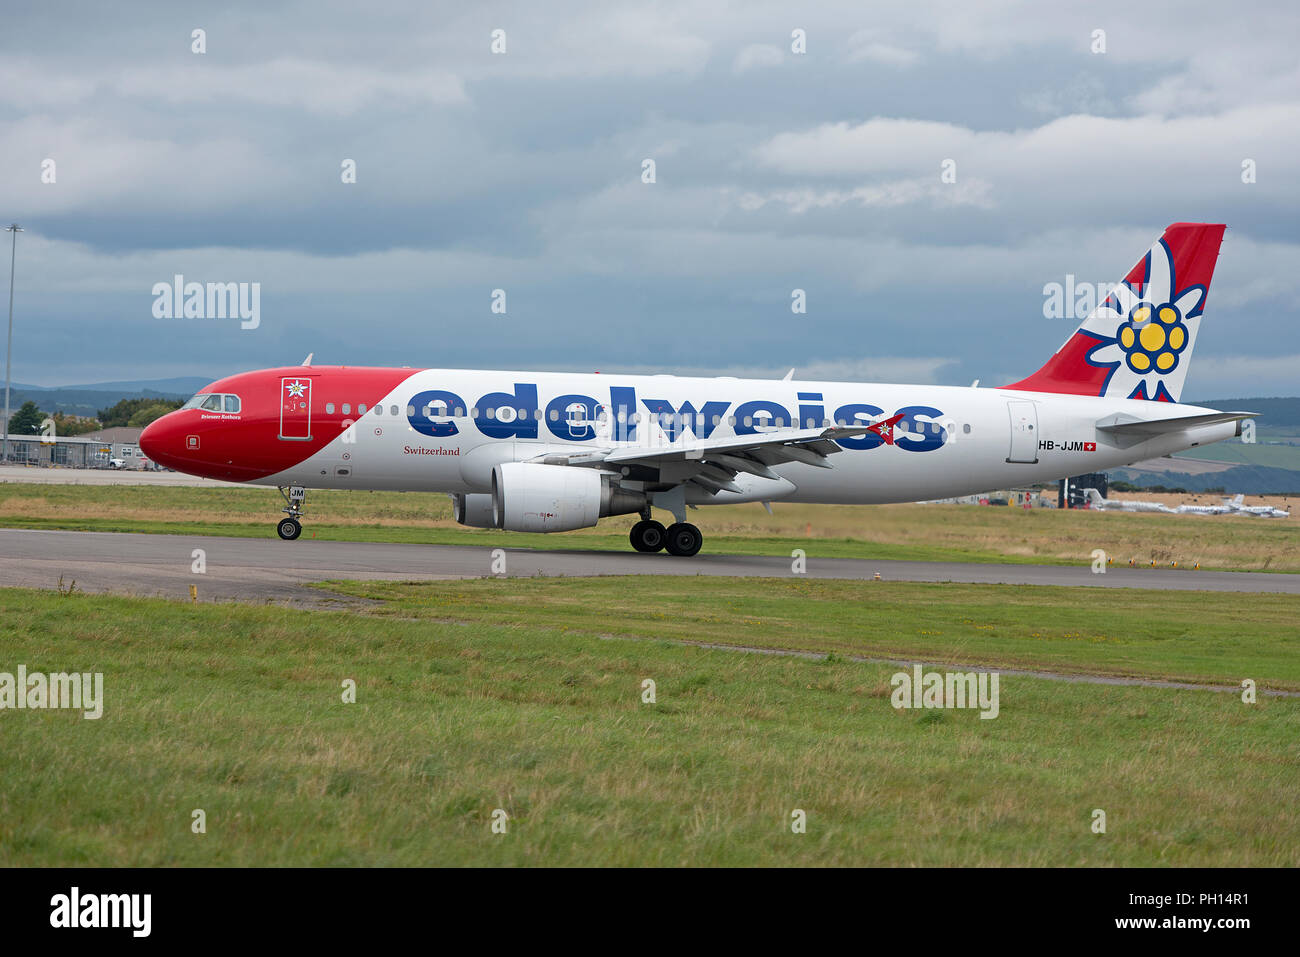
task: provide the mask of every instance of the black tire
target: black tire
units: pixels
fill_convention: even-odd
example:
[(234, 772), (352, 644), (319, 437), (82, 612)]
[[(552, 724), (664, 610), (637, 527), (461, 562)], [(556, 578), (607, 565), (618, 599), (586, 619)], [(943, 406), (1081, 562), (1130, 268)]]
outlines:
[(700, 551), (702, 544), (702, 535), (698, 528), (692, 524), (686, 523), (675, 523), (667, 529), (665, 547), (670, 554), (681, 557), (692, 557)]
[(664, 526), (656, 521), (639, 521), (631, 529), (629, 538), (633, 548), (639, 552), (650, 553), (660, 551), (665, 547), (666, 533)]
[(280, 538), (287, 541), (291, 541), (297, 539), (301, 533), (302, 527), (298, 521), (292, 518), (285, 518), (278, 523), (277, 530)]

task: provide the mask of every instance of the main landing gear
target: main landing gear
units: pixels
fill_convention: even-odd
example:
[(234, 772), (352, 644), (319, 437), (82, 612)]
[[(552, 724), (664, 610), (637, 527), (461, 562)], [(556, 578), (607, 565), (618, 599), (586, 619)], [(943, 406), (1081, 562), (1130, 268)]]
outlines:
[(702, 534), (695, 525), (683, 522), (674, 523), (666, 529), (661, 523), (644, 518), (632, 527), (629, 537), (633, 548), (639, 552), (656, 552), (662, 549), (675, 556), (690, 557), (698, 553), (702, 545)]
[(279, 487), (280, 492), (286, 503), (286, 507), (281, 510), (289, 516), (279, 521), (277, 528), (277, 532), (280, 538), (287, 541), (296, 540), (302, 532), (301, 519), (305, 497), (305, 487), (295, 486), (289, 488)]

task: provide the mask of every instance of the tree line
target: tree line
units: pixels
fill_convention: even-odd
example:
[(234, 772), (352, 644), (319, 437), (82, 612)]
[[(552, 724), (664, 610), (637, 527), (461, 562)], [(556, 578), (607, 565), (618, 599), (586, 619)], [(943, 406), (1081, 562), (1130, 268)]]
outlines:
[(71, 415), (58, 411), (51, 413), (41, 410), (35, 401), (28, 400), (10, 416), (8, 432), (12, 435), (34, 435), (43, 432), (42, 424), (46, 418), (53, 418), (55, 435), (74, 436), (113, 427), (142, 428), (162, 416), (180, 407), (184, 401), (163, 399), (157, 397), (125, 398), (109, 408), (98, 410), (96, 418)]

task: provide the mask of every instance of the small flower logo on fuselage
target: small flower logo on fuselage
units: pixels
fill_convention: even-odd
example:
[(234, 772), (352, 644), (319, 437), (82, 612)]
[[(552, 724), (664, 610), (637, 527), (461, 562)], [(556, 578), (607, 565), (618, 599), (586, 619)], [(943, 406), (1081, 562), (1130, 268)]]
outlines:
[(296, 380), (288, 384), (285, 387), (291, 397), (297, 398), (302, 396), (305, 391), (305, 385), (300, 381)]

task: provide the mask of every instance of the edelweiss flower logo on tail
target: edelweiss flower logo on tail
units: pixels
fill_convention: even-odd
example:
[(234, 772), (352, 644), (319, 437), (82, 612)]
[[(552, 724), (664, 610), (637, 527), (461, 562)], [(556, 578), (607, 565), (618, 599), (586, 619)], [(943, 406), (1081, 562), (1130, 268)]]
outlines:
[(1115, 286), (1106, 300), (1084, 322), (1079, 331), (1102, 340), (1086, 354), (1088, 363), (1112, 369), (1101, 393), (1176, 402), (1186, 371), (1186, 361), (1199, 324), (1207, 289), (1203, 284), (1178, 289), (1173, 253), (1163, 238), (1148, 253), (1143, 262), (1144, 277), (1137, 283), (1131, 278)]
[(1158, 241), (1039, 370), (1006, 388), (1035, 392), (1179, 401), (1225, 228), (1222, 224), (1176, 223), (1169, 226)]

